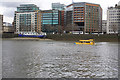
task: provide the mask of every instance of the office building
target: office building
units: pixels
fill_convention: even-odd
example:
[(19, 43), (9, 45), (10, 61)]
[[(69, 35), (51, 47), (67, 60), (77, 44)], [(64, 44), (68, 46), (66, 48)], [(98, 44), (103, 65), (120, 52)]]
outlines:
[[(81, 31), (83, 31), (85, 33), (95, 33), (102, 32), (102, 9), (99, 4), (88, 3), (84, 2), (76, 2), (72, 4), (71, 4), (66, 7), (66, 15), (67, 17), (72, 10), (72, 14), (69, 15), (72, 15), (72, 19), (71, 20), (67, 19), (67, 18), (66, 16), (66, 20), (72, 21), (69, 23), (76, 24), (78, 26), (78, 30)], [(66, 25), (68, 24), (67, 22)]]
[(120, 3), (119, 5), (120, 1), (119, 3), (114, 6), (116, 7), (109, 7), (107, 11), (107, 34), (117, 34), (119, 32), (120, 28)]
[(102, 20), (102, 33), (106, 34), (107, 26), (107, 20)]
[(41, 17), (42, 27), (42, 31), (45, 32), (57, 32), (57, 27), (59, 23), (58, 14), (59, 16), (59, 11), (57, 10), (42, 10), (41, 13), (42, 13)]
[(42, 16), (41, 17), (42, 27), (42, 31), (45, 32), (49, 33), (53, 32), (57, 33), (58, 31), (58, 26), (61, 25), (63, 29), (64, 23), (64, 9), (65, 5), (64, 4), (56, 3), (52, 3), (52, 10), (42, 10), (41, 12)]
[(65, 11), (63, 10), (61, 11), (59, 11), (59, 24), (60, 26), (61, 24), (62, 30), (64, 30), (65, 24)]
[(0, 14), (0, 35), (2, 33), (3, 21), (3, 15)]
[(62, 31), (64, 29), (65, 21), (64, 16), (65, 18), (64, 14), (65, 16), (65, 10), (64, 12), (65, 8), (65, 5), (64, 4), (56, 3), (52, 3), (52, 10), (58, 10), (59, 14), (58, 12), (58, 17), (59, 21), (58, 19), (59, 25), (58, 23), (59, 27), (61, 26)]
[(73, 11), (66, 11), (65, 19), (66, 17), (65, 22), (66, 20), (65, 24), (67, 25), (73, 23), (73, 19), (72, 18)]
[(14, 24), (14, 25), (16, 29), (16, 31), (15, 32), (19, 34), (26, 33), (36, 33), (34, 32), (40, 33), (41, 31), (41, 12), (37, 6), (33, 4), (24, 4), (20, 5), (18, 8), (17, 6), (17, 11), (15, 11)]
[(52, 10), (60, 10), (60, 11), (65, 9), (65, 5), (64, 4), (56, 3), (52, 3)]

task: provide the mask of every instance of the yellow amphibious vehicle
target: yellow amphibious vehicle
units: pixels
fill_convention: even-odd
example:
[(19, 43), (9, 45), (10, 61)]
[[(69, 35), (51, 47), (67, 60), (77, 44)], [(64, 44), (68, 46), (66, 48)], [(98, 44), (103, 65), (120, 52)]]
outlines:
[(90, 45), (94, 45), (95, 44), (94, 39), (90, 39), (86, 40), (78, 40), (80, 41), (73, 43), (76, 44), (81, 44), (79, 45), (83, 44)]

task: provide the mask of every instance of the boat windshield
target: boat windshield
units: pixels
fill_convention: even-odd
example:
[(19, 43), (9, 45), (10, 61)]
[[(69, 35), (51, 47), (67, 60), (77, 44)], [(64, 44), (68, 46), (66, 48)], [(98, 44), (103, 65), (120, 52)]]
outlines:
[(90, 43), (92, 41), (78, 41), (81, 43)]

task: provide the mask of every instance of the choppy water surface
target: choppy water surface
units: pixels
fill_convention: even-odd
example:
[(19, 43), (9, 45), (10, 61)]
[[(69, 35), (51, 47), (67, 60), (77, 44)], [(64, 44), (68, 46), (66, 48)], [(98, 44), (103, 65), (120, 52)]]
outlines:
[(0, 35), (0, 79), (2, 79), (2, 39)]
[(5, 78), (59, 78), (63, 77), (68, 78), (117, 78), (118, 76), (118, 43), (102, 42), (98, 43), (97, 42), (95, 46), (89, 45), (78, 45), (72, 44), (75, 42), (70, 42), (50, 41), (20, 41), (4, 40), (3, 43), (3, 75), (1, 75)]

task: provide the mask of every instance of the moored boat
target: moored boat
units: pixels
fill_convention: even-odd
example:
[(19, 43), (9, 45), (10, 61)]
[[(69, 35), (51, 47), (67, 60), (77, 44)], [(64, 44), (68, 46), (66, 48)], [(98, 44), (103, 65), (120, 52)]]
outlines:
[(25, 32), (17, 35), (20, 37), (37, 37), (42, 38), (46, 36), (46, 33), (40, 32), (42, 33), (30, 32)]

